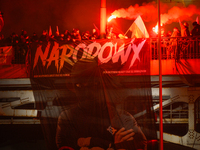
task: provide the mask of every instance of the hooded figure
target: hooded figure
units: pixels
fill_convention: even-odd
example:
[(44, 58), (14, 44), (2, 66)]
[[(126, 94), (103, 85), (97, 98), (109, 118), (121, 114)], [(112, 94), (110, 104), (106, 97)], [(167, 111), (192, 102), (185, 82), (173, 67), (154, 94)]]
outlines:
[(137, 149), (146, 149), (146, 138), (137, 124), (134, 118), (129, 113), (122, 110), (119, 111), (115, 108), (114, 101), (109, 95), (109, 90), (105, 87), (112, 87), (109, 82), (109, 77), (105, 80), (102, 74), (103, 70), (95, 59), (86, 59), (84, 60), (79, 60), (73, 67), (71, 72), (72, 82), (74, 86), (74, 89), (78, 99), (78, 102), (76, 106), (70, 109), (63, 111), (60, 115), (58, 120), (56, 137), (56, 141), (57, 147), (61, 149), (65, 147), (69, 149), (71, 148), (77, 150), (85, 148), (90, 149), (101, 150), (128, 149), (132, 150)]

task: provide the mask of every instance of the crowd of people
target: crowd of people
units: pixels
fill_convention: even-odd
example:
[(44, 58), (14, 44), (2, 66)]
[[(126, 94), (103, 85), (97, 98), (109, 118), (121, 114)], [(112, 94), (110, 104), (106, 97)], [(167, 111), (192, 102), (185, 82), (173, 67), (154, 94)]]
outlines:
[[(99, 39), (100, 37), (100, 33), (98, 29), (96, 28), (93, 29), (91, 34), (89, 31), (86, 31), (81, 33), (79, 29), (75, 28), (72, 31), (66, 30), (62, 33), (61, 33), (57, 30), (54, 35), (51, 31), (43, 30), (40, 36), (35, 31), (30, 37), (27, 32), (28, 31), (22, 30), (20, 35), (14, 32), (8, 37), (6, 39), (3, 34), (0, 33), (0, 47), (9, 46), (13, 46), (14, 52), (14, 56), (15, 60), (13, 60), (13, 63), (24, 63), (25, 61), (25, 57), (29, 48), (30, 44), (30, 43), (37, 42), (42, 43), (50, 41), (54, 41), (66, 43), (70, 43), (83, 40), (92, 40)], [(118, 36), (117, 34), (113, 33), (113, 27), (109, 27), (107, 30), (107, 33), (103, 36), (107, 39), (113, 39), (120, 38), (124, 38), (124, 36)]]
[(14, 45), (22, 43), (26, 43), (26, 44), (34, 42), (41, 42), (39, 43), (50, 41), (57, 41), (70, 42), (74, 42), (78, 40), (92, 40), (97, 39), (99, 38), (99, 34), (97, 30), (95, 29), (94, 28), (92, 32), (91, 35), (89, 31), (84, 32), (81, 34), (79, 29), (73, 29), (71, 33), (69, 30), (65, 30), (64, 33), (60, 34), (60, 32), (58, 31), (55, 32), (55, 34), (50, 34), (50, 31), (48, 34), (48, 31), (44, 30), (43, 30), (41, 35), (40, 36), (34, 32), (32, 36), (29, 36), (25, 30), (22, 30), (21, 34), (19, 35), (13, 32), (8, 38), (4, 38), (4, 36), (2, 35), (0, 36), (1, 46), (13, 44), (11, 45)]
[[(78, 41), (83, 40), (92, 40), (99, 39), (100, 37), (100, 33), (98, 29), (94, 28), (91, 33), (87, 31), (81, 33), (79, 29), (74, 28), (72, 31), (66, 30), (62, 33), (61, 33), (57, 30), (54, 35), (52, 32), (45, 30), (42, 31), (41, 35), (38, 35), (38, 34), (34, 32), (30, 37), (27, 32), (28, 31), (22, 30), (20, 35), (14, 32), (8, 37), (6, 39), (0, 32), (0, 47), (7, 46), (13, 46), (15, 50), (15, 54), (14, 54), (16, 58), (20, 58), (20, 63), (22, 60), (22, 64), (25, 60), (23, 59), (26, 54), (28, 50), (29, 46), (30, 43), (37, 42), (41, 43), (49, 41), (56, 41), (60, 42), (69, 43)], [(168, 31), (166, 34), (162, 27), (161, 30), (161, 36), (164, 37), (189, 37), (200, 36), (200, 25), (195, 21), (192, 23), (193, 27), (191, 31), (189, 31), (189, 25), (187, 22), (181, 23), (183, 22), (179, 21), (180, 27), (180, 31), (178, 27), (174, 27), (172, 31)], [(106, 35), (105, 33), (104, 38), (109, 39), (127, 39), (128, 37), (124, 35), (115, 33), (112, 26), (108, 28), (107, 27)], [(18, 61), (16, 62), (15, 60), (15, 63), (19, 63)]]
[(14, 32), (8, 37), (6, 39), (3, 34), (0, 34), (0, 47), (9, 46), (13, 46), (14, 54), (14, 60), (11, 62), (14, 64), (21, 64), (25, 63), (26, 54), (27, 54), (30, 44), (30, 43), (37, 42), (42, 43), (50, 41), (64, 42), (65, 43), (71, 42), (75, 42), (79, 40), (91, 40), (98, 39), (99, 37), (99, 32), (95, 29), (94, 28), (92, 32), (91, 35), (89, 31), (84, 32), (81, 34), (79, 29), (73, 29), (71, 33), (69, 30), (65, 30), (64, 33), (60, 34), (60, 33), (58, 30), (53, 34), (45, 30), (43, 30), (41, 35), (38, 35), (38, 34), (34, 32), (30, 37), (27, 32), (28, 31), (22, 30), (20, 35)]
[(164, 30), (162, 30), (164, 28), (161, 28), (161, 35), (163, 37), (189, 37), (200, 36), (200, 26), (195, 20), (192, 24), (192, 26), (193, 26), (191, 30), (189, 30), (189, 24), (186, 22), (182, 23), (179, 19), (180, 29), (178, 27), (174, 27), (172, 31), (167, 31), (169, 32), (165, 33)]
[[(70, 32), (69, 30), (66, 30), (62, 33), (61, 33), (57, 30), (53, 35), (50, 31), (49, 34), (47, 30), (43, 30), (40, 36), (34, 32), (30, 37), (27, 33), (27, 31), (23, 30), (22, 30), (20, 35), (14, 32), (8, 37), (6, 39), (1, 33), (0, 36), (0, 46), (13, 45), (25, 43), (27, 44), (35, 42), (41, 42), (39, 43), (50, 41), (55, 41), (68, 43), (69, 42), (74, 42), (82, 40), (93, 40), (98, 39), (100, 38), (100, 34), (99, 30), (95, 28), (93, 30), (92, 28), (92, 33), (88, 32), (90, 31), (86, 31), (81, 33), (79, 29), (75, 28)], [(129, 38), (120, 34), (117, 34), (113, 32), (113, 27), (109, 27), (111, 28), (108, 28), (106, 34), (103, 36), (107, 39)]]
[[(65, 30), (62, 34), (57, 30), (54, 35), (46, 30), (42, 31), (41, 35), (39, 35), (34, 32), (30, 37), (25, 30), (22, 30), (20, 35), (16, 34), (18, 33), (13, 32), (9, 37), (5, 38), (3, 34), (0, 33), (0, 46), (10, 45), (14, 45), (22, 43), (26, 43), (39, 42), (41, 43), (47, 41), (53, 41), (53, 40), (57, 41), (70, 42), (74, 42), (78, 40), (93, 40), (98, 39), (100, 38), (100, 34), (98, 29), (94, 28), (91, 33), (87, 31), (81, 33), (79, 29), (74, 28), (71, 32), (69, 30)], [(200, 26), (196, 21), (192, 23), (193, 27), (193, 28), (190, 32), (189, 29), (189, 25), (186, 21), (182, 24), (179, 20), (180, 26), (180, 31), (178, 27), (174, 27), (173, 31), (168, 31), (166, 34), (162, 27), (161, 30), (161, 36), (164, 37), (177, 37), (182, 36), (180, 37), (196, 36), (200, 35)], [(127, 36), (120, 34), (114, 33), (113, 31), (113, 27), (109, 27), (106, 32), (105, 36), (103, 36), (107, 39), (115, 39), (119, 38), (121, 39), (128, 38)]]
[[(184, 43), (180, 45), (180, 44), (178, 45), (177, 41), (177, 37), (185, 37), (183, 38), (190, 37), (196, 37), (200, 36), (200, 26), (195, 20), (192, 24), (193, 27), (190, 32), (189, 28), (189, 24), (186, 22), (182, 23), (179, 19), (180, 29), (180, 30), (176, 27), (173, 28), (173, 32), (170, 32), (169, 36), (172, 37), (170, 40), (168, 47), (169, 45), (169, 52), (167, 52), (172, 54), (170, 55), (174, 55), (174, 57), (177, 61), (180, 57), (180, 53), (182, 52), (184, 54), (185, 53), (183, 49), (184, 46), (188, 46), (189, 43), (188, 42), (184, 42)], [(196, 44), (194, 44), (192, 49), (193, 53), (197, 51), (197, 49)]]

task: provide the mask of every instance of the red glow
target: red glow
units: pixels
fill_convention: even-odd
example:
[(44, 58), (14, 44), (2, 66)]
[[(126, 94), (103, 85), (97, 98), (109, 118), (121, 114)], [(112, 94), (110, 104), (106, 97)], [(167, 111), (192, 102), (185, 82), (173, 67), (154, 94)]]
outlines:
[(148, 140), (147, 143), (149, 144), (152, 143), (150, 144), (155, 144), (159, 141), (156, 139), (151, 139), (153, 140)]

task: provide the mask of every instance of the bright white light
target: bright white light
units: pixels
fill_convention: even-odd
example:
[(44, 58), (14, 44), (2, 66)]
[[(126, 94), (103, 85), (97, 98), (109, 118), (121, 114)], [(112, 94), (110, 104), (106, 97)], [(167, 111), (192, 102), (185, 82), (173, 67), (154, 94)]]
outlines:
[(113, 19), (117, 17), (115, 15), (111, 15), (108, 19), (107, 21), (109, 22)]

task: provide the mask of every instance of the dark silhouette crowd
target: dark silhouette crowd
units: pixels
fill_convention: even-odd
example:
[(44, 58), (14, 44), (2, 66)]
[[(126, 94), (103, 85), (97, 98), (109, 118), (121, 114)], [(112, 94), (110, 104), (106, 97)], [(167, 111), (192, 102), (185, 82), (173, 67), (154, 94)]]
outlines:
[(45, 30), (42, 31), (41, 35), (39, 35), (36, 33), (34, 32), (30, 37), (27, 33), (27, 31), (23, 30), (22, 29), (21, 34), (18, 34), (14, 32), (8, 37), (6, 39), (3, 34), (0, 34), (0, 47), (8, 46), (12, 46), (13, 48), (14, 56), (14, 60), (11, 62), (14, 64), (24, 64), (26, 60), (26, 56), (29, 49), (30, 44), (36, 42), (40, 43), (44, 43), (50, 41), (55, 41), (59, 42), (68, 43), (74, 42), (82, 40), (94, 40), (99, 38), (99, 34), (98, 30), (94, 29), (93, 29), (91, 35), (89, 31), (84, 32), (81, 34), (79, 29), (73, 29), (71, 33), (69, 30), (65, 30), (64, 33), (59, 34), (61, 33), (58, 30), (53, 34)]
[[(192, 24), (192, 28), (190, 31), (188, 22), (186, 22), (182, 23), (179, 19), (180, 28), (178, 27), (174, 27), (171, 32), (171, 30), (170, 30), (166, 32), (167, 31), (165, 31), (163, 26), (161, 26), (161, 37), (193, 37), (200, 36), (200, 26), (198, 22), (196, 21), (195, 20)], [(155, 31), (152, 31), (151, 33), (151, 37), (158, 37), (158, 35), (159, 34), (155, 33)]]
[[(88, 31), (83, 32), (81, 33), (79, 29), (75, 28), (72, 31), (66, 30), (62, 33), (61, 33), (57, 30), (53, 35), (51, 31), (43, 30), (40, 36), (35, 31), (30, 37), (27, 33), (27, 31), (23, 30), (22, 29), (21, 34), (18, 34), (14, 32), (8, 37), (6, 39), (3, 34), (0, 33), (0, 47), (8, 46), (12, 46), (14, 51), (14, 58), (15, 58), (12, 63), (23, 63), (21, 64), (25, 63), (26, 55), (28, 51), (31, 42), (32, 43), (36, 42), (40, 43), (44, 43), (50, 41), (54, 41), (62, 43), (62, 42), (68, 44), (66, 43), (71, 43), (83, 40), (93, 40), (100, 39), (100, 33), (98, 29), (99, 28), (94, 28), (91, 33)], [(109, 27), (107, 30), (106, 34), (103, 36), (107, 39), (113, 39), (120, 38), (124, 38), (124, 36), (120, 34), (121, 35), (117, 35), (117, 34), (113, 32), (113, 27)]]
[(65, 30), (61, 35), (59, 31), (54, 32), (56, 33), (54, 34), (47, 33), (49, 32), (45, 30), (42, 31), (41, 35), (39, 35), (34, 32), (32, 36), (29, 36), (25, 30), (22, 30), (21, 34), (19, 35), (14, 32), (7, 38), (3, 38), (5, 37), (2, 35), (0, 36), (1, 46), (12, 45), (12, 46), (18, 44), (27, 44), (35, 42), (39, 42), (39, 43), (51, 41), (62, 41), (67, 43), (68, 42), (75, 42), (79, 40), (92, 40), (97, 39), (99, 38), (99, 34), (97, 30), (95, 29), (93, 29), (93, 33), (92, 31), (91, 35), (89, 31), (84, 32), (81, 34), (79, 29), (73, 29), (71, 33), (69, 30)]
[[(79, 29), (75, 28), (72, 31), (66, 30), (62, 33), (61, 33), (57, 30), (53, 35), (51, 31), (43, 30), (40, 36), (38, 34), (34, 32), (30, 37), (27, 32), (28, 31), (22, 30), (20, 35), (14, 32), (8, 37), (6, 39), (3, 34), (0, 33), (0, 47), (9, 46), (13, 46), (15, 60), (13, 60), (13, 63), (25, 63), (25, 57), (28, 51), (30, 44), (31, 43), (36, 42), (41, 43), (50, 41), (54, 41), (66, 43), (70, 43), (83, 40), (92, 40), (99, 39), (100, 37), (100, 33), (98, 29), (94, 28), (91, 33), (87, 31), (81, 33)], [(195, 21), (192, 23), (193, 27), (191, 31), (189, 31), (189, 24), (186, 22), (182, 23), (179, 19), (180, 29), (176, 26), (172, 31), (168, 31), (166, 34), (163, 27), (161, 29), (161, 36), (164, 37), (196, 37), (200, 36), (200, 25)], [(104, 38), (109, 39), (127, 39), (128, 37), (124, 35), (117, 33), (115, 33), (113, 27), (111, 26), (109, 27), (108, 27), (105, 36), (104, 34)]]

